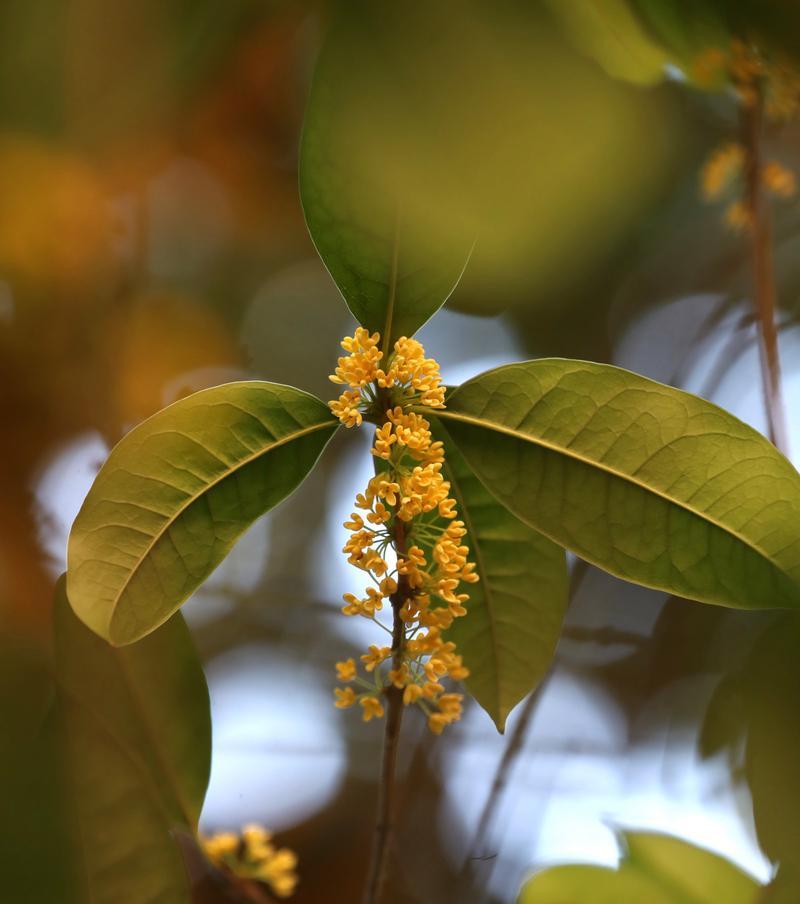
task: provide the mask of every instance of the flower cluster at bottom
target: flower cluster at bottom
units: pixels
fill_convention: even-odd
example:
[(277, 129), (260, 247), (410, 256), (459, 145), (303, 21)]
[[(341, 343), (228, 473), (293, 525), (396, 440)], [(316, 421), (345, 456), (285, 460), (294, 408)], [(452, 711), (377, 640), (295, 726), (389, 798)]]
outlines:
[(201, 839), (202, 848), (209, 860), (217, 866), (228, 870), (236, 876), (267, 883), (277, 897), (288, 897), (293, 893), (298, 880), (295, 872), (297, 858), (294, 852), (286, 848), (276, 848), (272, 843), (272, 836), (262, 826), (251, 824), (243, 828), (241, 836), (231, 832), (225, 832)]
[[(479, 580), (462, 539), (467, 534), (443, 474), (444, 450), (442, 442), (432, 440), (429, 421), (413, 408), (445, 408), (445, 393), (436, 360), (426, 358), (423, 346), (414, 339), (399, 338), (385, 363), (379, 335), (360, 328), (341, 345), (350, 354), (340, 358), (333, 381), (350, 387), (329, 407), (347, 427), (360, 426), (365, 415), (377, 423), (372, 453), (378, 463), (375, 475), (356, 499), (356, 510), (344, 525), (351, 533), (344, 549), (349, 562), (366, 573), (371, 581), (362, 595), (344, 594), (344, 615), (367, 617), (392, 637), (391, 645), (372, 645), (360, 658), (366, 676), (360, 675), (354, 658), (336, 664), (337, 676), (346, 686), (335, 689), (337, 707), (361, 706), (365, 722), (384, 715), (383, 696), (391, 686), (402, 692), (403, 704), (416, 704), (425, 711), (430, 729), (437, 734), (460, 717), (462, 694), (446, 692), (441, 678), (460, 680), (469, 675), (453, 643), (443, 636), (455, 618), (466, 615), (467, 594), (460, 592), (460, 584)], [(388, 599), (393, 614), (391, 629), (378, 617)]]

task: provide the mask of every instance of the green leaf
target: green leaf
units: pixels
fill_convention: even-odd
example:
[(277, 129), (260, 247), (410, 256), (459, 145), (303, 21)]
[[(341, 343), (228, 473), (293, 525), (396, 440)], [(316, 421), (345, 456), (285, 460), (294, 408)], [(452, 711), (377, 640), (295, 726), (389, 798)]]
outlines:
[(68, 548), (68, 596), (77, 615), (94, 631), (117, 645), (133, 642), (163, 623), (220, 563), (244, 530), (255, 520), (291, 493), (309, 472), (338, 425), (325, 404), (313, 396), (290, 387), (260, 382), (242, 382), (215, 387), (182, 399), (140, 424), (115, 447), (96, 479), (73, 525)]
[(754, 879), (720, 856), (673, 837), (652, 833), (621, 833), (620, 839), (627, 848), (617, 870), (585, 865), (564, 866), (547, 869), (536, 875), (525, 884), (517, 901), (521, 904), (659, 904), (755, 904), (761, 889)]
[(579, 49), (591, 56), (612, 76), (639, 84), (653, 84), (665, 79), (665, 67), (669, 58), (664, 48), (654, 40), (632, 10), (627, 0), (604, 0), (603, 4), (590, 0), (547, 0), (554, 15), (565, 25), (569, 36)]
[(464, 521), (467, 532), (464, 541), (470, 550), (470, 560), (475, 562), (480, 581), (465, 588), (469, 594), (468, 617), (456, 619), (447, 637), (455, 643), (471, 673), (465, 685), (502, 732), (508, 715), (516, 704), (540, 682), (550, 665), (555, 651), (568, 598), (566, 559), (563, 549), (523, 523), (487, 492), (441, 426), (433, 420), (432, 431), (435, 439), (445, 442), (446, 458), (443, 473), (451, 485), (450, 494), (456, 501), (460, 519)]
[(384, 5), (354, 1), (345, 6), (320, 55), (306, 112), (299, 163), (300, 194), (309, 232), (321, 257), (355, 317), (371, 332), (380, 332), (385, 350), (400, 336), (411, 336), (445, 302), (461, 277), (473, 244), (447, 234), (429, 196), (449, 176), (442, 163), (444, 138), (434, 130), (439, 144), (429, 149), (424, 144), (432, 125), (420, 120), (424, 100), (413, 87), (413, 54), (398, 56), (393, 26), (406, 27), (397, 13)]
[(610, 573), (640, 584), (710, 603), (746, 608), (800, 607), (800, 474), (762, 435), (721, 409), (697, 397), (612, 366), (560, 359), (543, 359), (498, 368), (472, 379), (451, 394), (447, 409), (436, 413), (473, 469), (490, 492), (526, 523)]
[(187, 878), (175, 832), (194, 833), (207, 786), (210, 764), (211, 732), (208, 694), (204, 675), (182, 616), (177, 614), (140, 643), (121, 649), (112, 647), (85, 627), (68, 605), (63, 577), (57, 586), (55, 612), (55, 647), (61, 723), (66, 737), (67, 762), (84, 863), (86, 900), (98, 904), (156, 901), (166, 904), (184, 904), (190, 899)]

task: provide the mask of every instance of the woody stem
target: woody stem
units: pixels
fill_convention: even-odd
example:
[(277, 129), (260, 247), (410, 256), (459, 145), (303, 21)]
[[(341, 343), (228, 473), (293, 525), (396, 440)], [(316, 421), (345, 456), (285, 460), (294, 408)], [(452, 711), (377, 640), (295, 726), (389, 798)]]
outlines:
[(764, 104), (763, 91), (759, 85), (752, 102), (741, 107), (741, 125), (745, 155), (745, 180), (746, 202), (750, 217), (750, 244), (754, 289), (754, 306), (758, 325), (762, 386), (770, 439), (780, 451), (788, 453), (786, 418), (781, 389), (781, 373), (776, 322), (776, 292), (772, 251), (771, 225), (768, 206), (764, 193), (762, 175), (761, 142), (764, 119)]
[[(402, 690), (391, 684), (384, 690), (387, 711), (380, 782), (378, 792), (377, 816), (369, 876), (364, 904), (378, 904), (382, 900), (388, 873), (388, 862), (395, 824), (397, 791), (395, 776), (403, 709)], [(393, 669), (398, 670), (402, 666), (405, 635), (405, 626), (400, 614), (402, 606), (412, 593), (407, 576), (398, 574), (398, 588), (390, 598), (393, 614), (392, 647), (392, 659)], [(399, 559), (406, 551), (405, 524), (395, 515), (393, 529), (394, 547)]]

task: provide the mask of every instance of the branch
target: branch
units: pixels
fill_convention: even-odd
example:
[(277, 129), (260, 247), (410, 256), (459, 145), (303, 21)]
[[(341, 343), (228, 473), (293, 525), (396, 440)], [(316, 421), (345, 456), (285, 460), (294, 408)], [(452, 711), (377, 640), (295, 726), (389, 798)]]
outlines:
[[(381, 774), (378, 796), (377, 816), (370, 871), (364, 904), (378, 904), (382, 900), (388, 872), (388, 856), (393, 838), (396, 809), (396, 789), (395, 774), (403, 709), (402, 690), (391, 684), (385, 691), (387, 709)], [(390, 597), (393, 613), (392, 650), (393, 669), (399, 669), (402, 664), (405, 638), (405, 626), (400, 614), (402, 606), (412, 593), (406, 575), (398, 575), (398, 590)], [(405, 526), (399, 518), (394, 519), (394, 544), (398, 557), (406, 553)]]
[(764, 102), (762, 86), (757, 86), (752, 103), (741, 105), (741, 124), (743, 143), (745, 150), (745, 180), (746, 202), (750, 217), (751, 256), (754, 286), (754, 304), (759, 330), (759, 345), (763, 394), (770, 439), (779, 450), (788, 455), (788, 441), (785, 410), (781, 391), (781, 373), (775, 317), (776, 305), (776, 293), (772, 249), (771, 223), (763, 186), (762, 173), (761, 141), (764, 121)]

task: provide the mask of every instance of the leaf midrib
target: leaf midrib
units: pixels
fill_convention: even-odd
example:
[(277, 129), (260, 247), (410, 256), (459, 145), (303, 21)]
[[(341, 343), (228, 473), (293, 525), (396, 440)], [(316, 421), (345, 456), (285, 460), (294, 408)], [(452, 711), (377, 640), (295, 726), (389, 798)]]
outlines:
[[(155, 808), (161, 816), (165, 825), (169, 827), (174, 825), (173, 815), (167, 807), (159, 788), (146, 763), (124, 742), (102, 714), (95, 707), (88, 705), (82, 696), (68, 687), (62, 684), (59, 689), (64, 698), (69, 701), (87, 715), (96, 729), (109, 739), (142, 778), (142, 783), (148, 794)], [(179, 808), (183, 814), (183, 809), (179, 802)], [(190, 828), (188, 820), (186, 824)]]
[(397, 289), (399, 258), (400, 217), (399, 204), (395, 202), (395, 215), (392, 245), (392, 258), (391, 256), (386, 316), (381, 346), (384, 354), (383, 360), (385, 367), (392, 350), (391, 345), (394, 309)]
[(695, 509), (685, 502), (677, 500), (639, 480), (606, 464), (590, 458), (566, 447), (545, 440), (539, 437), (491, 421), (460, 413), (451, 409), (437, 410), (430, 409), (416, 405), (414, 410), (441, 418), (447, 418), (504, 434), (560, 454), (586, 465), (595, 468), (652, 494), (716, 527), (760, 555), (778, 571), (791, 579), (783, 567), (759, 546), (729, 527), (723, 524), (708, 514)]
[(264, 455), (290, 442), (324, 428), (335, 428), (336, 424), (331, 419), (323, 422), (306, 427), (248, 455), (189, 497), (184, 502), (153, 536), (150, 542), (130, 569), (127, 577), (111, 603), (108, 624), (109, 630), (121, 599), (143, 563), (155, 546), (172, 526), (177, 522), (184, 512), (207, 492), (237, 471)]

